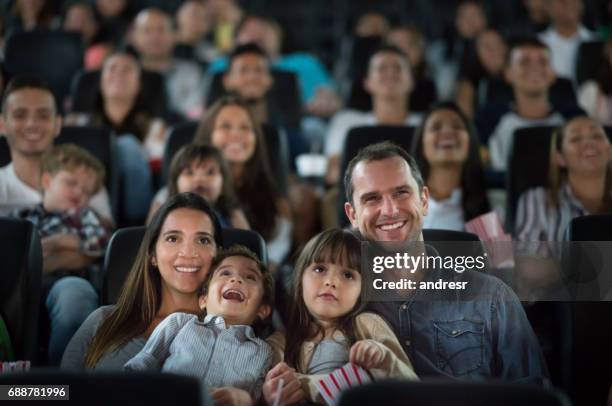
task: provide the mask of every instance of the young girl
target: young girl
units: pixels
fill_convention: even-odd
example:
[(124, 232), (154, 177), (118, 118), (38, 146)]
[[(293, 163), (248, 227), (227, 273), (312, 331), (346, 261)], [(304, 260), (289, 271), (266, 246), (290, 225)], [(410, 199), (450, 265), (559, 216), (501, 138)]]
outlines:
[[(276, 335), (268, 340), (277, 351), (284, 346), (284, 360), (289, 367), (294, 368), (306, 399), (312, 402), (322, 403), (323, 399), (314, 385), (321, 377), (345, 365), (349, 361), (366, 369), (376, 378), (400, 378), (417, 379), (411, 363), (390, 327), (380, 316), (368, 312), (362, 313), (365, 302), (365, 297), (360, 270), (360, 240), (348, 230), (330, 229), (319, 234), (308, 242), (297, 261), (293, 281), (289, 321), (285, 340)], [(274, 370), (283, 370), (278, 364), (267, 376), (266, 381), (276, 380)], [(292, 383), (290, 378), (284, 380), (283, 390)], [(268, 386), (275, 389), (278, 382), (270, 382)]]
[(151, 205), (148, 217), (149, 221), (159, 207), (170, 197), (183, 192), (193, 192), (205, 198), (218, 212), (222, 225), (236, 228), (249, 229), (249, 225), (243, 212), (239, 207), (238, 203), (233, 191), (232, 182), (227, 163), (217, 148), (207, 145), (188, 145), (181, 148), (174, 157), (171, 164), (168, 182), (168, 186), (161, 189), (156, 195)]

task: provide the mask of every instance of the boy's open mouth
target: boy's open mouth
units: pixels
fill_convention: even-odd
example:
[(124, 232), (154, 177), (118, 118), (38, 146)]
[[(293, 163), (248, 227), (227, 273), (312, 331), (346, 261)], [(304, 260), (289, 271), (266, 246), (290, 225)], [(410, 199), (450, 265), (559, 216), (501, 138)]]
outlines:
[(242, 302), (246, 299), (245, 298), (243, 293), (237, 290), (233, 289), (229, 289), (224, 292), (223, 292), (222, 296), (224, 299), (233, 301)]

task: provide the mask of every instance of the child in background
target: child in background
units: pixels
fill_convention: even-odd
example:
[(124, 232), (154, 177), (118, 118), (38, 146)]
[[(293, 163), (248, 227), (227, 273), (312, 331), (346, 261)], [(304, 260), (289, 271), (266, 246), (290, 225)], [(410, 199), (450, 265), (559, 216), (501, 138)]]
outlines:
[[(323, 399), (314, 385), (319, 379), (350, 362), (367, 369), (376, 378), (400, 378), (417, 379), (411, 363), (391, 329), (381, 317), (373, 313), (362, 313), (366, 295), (362, 287), (360, 256), (360, 240), (348, 230), (330, 229), (319, 234), (309, 241), (296, 262), (292, 291), (292, 300), (285, 342), (276, 334), (268, 340), (275, 349), (284, 347), (284, 359), (288, 366), (295, 369), (306, 399), (311, 402), (323, 403)], [(266, 382), (278, 380), (280, 374), (275, 372), (288, 369), (278, 365), (267, 374)], [(285, 379), (283, 389), (293, 379)], [(279, 383), (271, 382), (269, 387), (276, 388)], [(269, 403), (275, 399), (266, 399)]]
[(99, 191), (103, 184), (105, 173), (103, 165), (86, 150), (71, 144), (52, 147), (43, 157), (41, 168), (41, 183), (43, 190), (42, 202), (33, 208), (21, 210), (15, 213), (15, 217), (29, 220), (36, 225), (41, 239), (43, 254), (43, 290), (45, 301), (51, 320), (51, 333), (49, 347), (49, 362), (53, 364), (59, 362), (65, 347), (73, 334), (91, 311), (95, 310), (98, 304), (96, 291), (87, 280), (76, 276), (86, 277), (92, 263), (103, 255), (112, 230), (89, 206), (90, 199)]
[(270, 346), (256, 335), (266, 325), (272, 310), (274, 282), (270, 272), (254, 253), (241, 246), (235, 246), (218, 254), (213, 261), (210, 271), (203, 283), (199, 303), (205, 315), (201, 318), (191, 314), (177, 312), (172, 314), (156, 327), (142, 350), (123, 367), (127, 370), (156, 370), (190, 375), (202, 380), (206, 387), (211, 389), (211, 394), (215, 404), (233, 401), (232, 404), (247, 405), (259, 401), (265, 374), (271, 365), (273, 355)]
[(188, 145), (181, 148), (172, 159), (167, 187), (162, 188), (156, 195), (151, 205), (147, 223), (163, 203), (170, 197), (183, 192), (193, 192), (205, 198), (217, 210), (223, 227), (232, 227), (244, 229), (249, 229), (249, 225), (245, 215), (240, 208), (233, 190), (231, 177), (227, 163), (218, 149), (209, 145)]
[(16, 217), (29, 220), (37, 226), (40, 234), (44, 257), (43, 264), (44, 272), (67, 271), (81, 272), (103, 254), (111, 232), (109, 225), (104, 223), (96, 213), (88, 207), (90, 199), (99, 191), (103, 184), (105, 173), (103, 165), (87, 151), (75, 145), (65, 144), (51, 148), (44, 156), (41, 169), (41, 183), (43, 190), (43, 202), (31, 209), (24, 209), (17, 212)]

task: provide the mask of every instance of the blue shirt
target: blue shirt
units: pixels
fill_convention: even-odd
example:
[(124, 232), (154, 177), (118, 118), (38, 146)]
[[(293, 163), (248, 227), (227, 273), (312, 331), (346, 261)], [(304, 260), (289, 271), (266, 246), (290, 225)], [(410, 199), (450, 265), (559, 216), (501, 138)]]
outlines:
[(520, 302), (512, 290), (498, 278), (476, 271), (466, 271), (461, 274), (446, 270), (432, 270), (427, 272), (424, 281), (435, 281), (439, 280), (468, 282), (465, 290), (416, 290), (413, 295), (388, 302), (370, 302), (368, 310), (378, 313), (389, 322), (413, 365), (418, 376), (422, 377), (433, 376), (463, 379), (484, 380), (492, 377), (510, 381), (540, 383), (548, 382), (548, 371), (540, 346)]

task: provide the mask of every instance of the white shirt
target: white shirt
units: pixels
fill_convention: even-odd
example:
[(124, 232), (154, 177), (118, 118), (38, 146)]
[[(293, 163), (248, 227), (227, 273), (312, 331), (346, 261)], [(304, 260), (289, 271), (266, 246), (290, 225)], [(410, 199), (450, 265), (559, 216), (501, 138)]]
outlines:
[(591, 32), (581, 25), (573, 36), (568, 38), (560, 35), (552, 26), (539, 35), (540, 40), (546, 44), (550, 48), (552, 56), (552, 65), (555, 72), (558, 76), (571, 79), (574, 84), (576, 80), (575, 74), (578, 49), (581, 43), (585, 41), (591, 40), (595, 37)]
[[(8, 215), (17, 209), (29, 208), (34, 206), (42, 201), (42, 193), (22, 181), (16, 174), (12, 162), (6, 166), (0, 169), (0, 215)], [(90, 207), (95, 210), (98, 214), (107, 219), (112, 219), (110, 204), (106, 188), (102, 188), (90, 201)]]
[(430, 196), (429, 201), (429, 208), (428, 213), (424, 218), (423, 228), (452, 230), (459, 231), (463, 231), (465, 222), (464, 220), (462, 204), (462, 190), (458, 188), (453, 190), (450, 197), (447, 199), (438, 201)]
[(513, 146), (513, 139), (515, 131), (522, 128), (536, 126), (554, 126), (561, 125), (564, 121), (563, 117), (559, 112), (554, 112), (546, 118), (538, 119), (527, 119), (520, 116), (515, 111), (511, 111), (503, 115), (491, 136), (489, 140), (489, 146), (491, 162), (491, 166), (496, 170), (503, 171), (507, 170), (507, 162)]
[[(379, 124), (373, 112), (364, 112), (348, 109), (341, 111), (334, 115), (330, 123), (326, 138), (325, 153), (326, 156), (339, 155), (342, 153), (343, 145), (346, 137), (350, 129), (354, 127), (365, 126), (371, 126)], [(406, 119), (405, 124), (411, 126), (418, 126), (421, 121), (421, 114), (410, 113)]]

